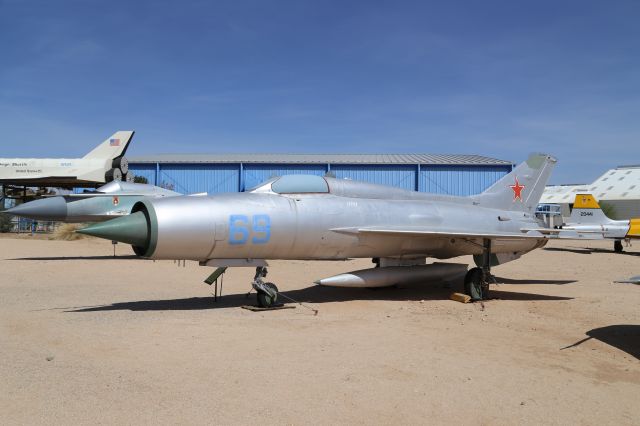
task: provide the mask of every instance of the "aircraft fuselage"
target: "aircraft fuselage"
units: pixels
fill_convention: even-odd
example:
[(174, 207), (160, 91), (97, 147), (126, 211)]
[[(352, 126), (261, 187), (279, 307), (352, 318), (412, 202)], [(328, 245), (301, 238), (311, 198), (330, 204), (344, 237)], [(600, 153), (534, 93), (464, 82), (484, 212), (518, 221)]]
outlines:
[[(210, 259), (333, 259), (379, 257), (417, 257), (422, 256), (443, 258), (482, 253), (482, 238), (446, 238), (367, 235), (350, 233), (349, 228), (400, 226), (404, 228), (423, 227), (455, 228), (461, 232), (477, 233), (477, 229), (489, 229), (499, 232), (520, 233), (520, 229), (535, 226), (537, 220), (531, 215), (520, 212), (507, 212), (476, 206), (469, 202), (431, 202), (424, 200), (388, 200), (338, 197), (331, 194), (301, 194), (293, 195), (245, 193), (241, 194), (223, 194), (210, 197), (179, 197), (143, 202), (152, 213), (151, 227), (157, 238), (154, 249), (144, 255), (156, 259), (188, 259), (202, 261)], [(495, 253), (526, 252), (545, 244), (543, 240), (496, 240), (491, 250)]]

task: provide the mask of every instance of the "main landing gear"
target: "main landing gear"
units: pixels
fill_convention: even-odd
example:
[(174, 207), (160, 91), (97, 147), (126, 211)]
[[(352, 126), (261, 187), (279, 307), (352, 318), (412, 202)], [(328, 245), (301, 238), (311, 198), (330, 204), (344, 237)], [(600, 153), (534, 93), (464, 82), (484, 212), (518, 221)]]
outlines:
[(616, 253), (620, 253), (623, 252), (623, 245), (621, 240), (615, 240), (614, 243), (614, 250)]
[(490, 272), (491, 264), (491, 239), (484, 239), (483, 242), (482, 267), (475, 267), (469, 270), (466, 275), (464, 281), (464, 288), (465, 294), (469, 295), (473, 301), (484, 300), (489, 297), (489, 282), (495, 282)]
[(267, 268), (262, 266), (256, 268), (256, 273), (252, 282), (252, 287), (256, 290), (258, 305), (263, 308), (268, 308), (273, 307), (276, 303), (278, 295), (278, 289), (276, 285), (272, 283), (262, 281), (267, 275)]

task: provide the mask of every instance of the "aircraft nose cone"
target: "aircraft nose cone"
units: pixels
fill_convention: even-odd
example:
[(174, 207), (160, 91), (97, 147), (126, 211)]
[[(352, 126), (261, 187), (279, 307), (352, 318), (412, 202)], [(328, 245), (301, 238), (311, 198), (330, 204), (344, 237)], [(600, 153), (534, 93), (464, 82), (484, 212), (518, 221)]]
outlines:
[(67, 216), (67, 205), (63, 197), (51, 197), (49, 198), (44, 198), (25, 203), (9, 209), (5, 213), (37, 220), (65, 220)]
[(110, 240), (117, 241), (139, 247), (146, 247), (149, 239), (148, 225), (146, 217), (143, 212), (137, 212), (132, 214), (100, 223), (94, 224), (82, 229), (77, 230), (76, 232)]

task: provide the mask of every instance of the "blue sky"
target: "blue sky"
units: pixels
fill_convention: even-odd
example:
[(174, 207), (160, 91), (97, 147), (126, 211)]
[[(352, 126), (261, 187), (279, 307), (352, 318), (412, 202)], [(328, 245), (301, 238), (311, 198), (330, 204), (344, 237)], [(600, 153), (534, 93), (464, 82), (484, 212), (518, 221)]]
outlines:
[(520, 162), (532, 151), (550, 152), (560, 158), (552, 183), (591, 182), (609, 167), (640, 162), (640, 1), (449, 1), (445, 2), (313, 1), (54, 1), (0, 0), (0, 128), (4, 135), (0, 157), (81, 156), (117, 129), (135, 129), (137, 133), (128, 156), (156, 153), (185, 152), (459, 153), (484, 155)]

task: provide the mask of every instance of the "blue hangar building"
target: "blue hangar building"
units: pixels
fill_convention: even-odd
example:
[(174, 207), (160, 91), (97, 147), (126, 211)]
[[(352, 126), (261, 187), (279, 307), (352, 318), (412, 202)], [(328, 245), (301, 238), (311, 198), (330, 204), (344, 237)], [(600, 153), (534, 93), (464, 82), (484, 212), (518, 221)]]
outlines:
[(387, 185), (424, 192), (464, 196), (480, 193), (512, 170), (514, 166), (511, 162), (477, 155), (386, 154), (161, 154), (129, 158), (129, 169), (137, 176), (145, 177), (149, 183), (173, 189), (184, 194), (195, 193), (208, 193), (237, 192), (247, 190), (273, 177), (289, 174), (302, 174), (325, 175), (354, 180)]

